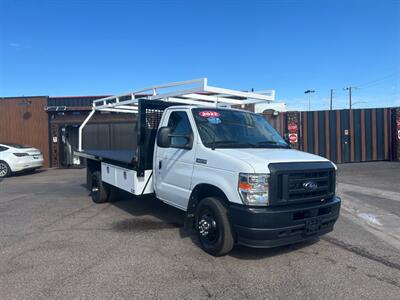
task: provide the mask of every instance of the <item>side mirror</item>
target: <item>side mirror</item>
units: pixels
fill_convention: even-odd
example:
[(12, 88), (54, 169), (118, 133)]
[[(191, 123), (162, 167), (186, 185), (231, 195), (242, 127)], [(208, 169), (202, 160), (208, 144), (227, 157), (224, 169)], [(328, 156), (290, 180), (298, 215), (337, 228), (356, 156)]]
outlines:
[(171, 134), (171, 128), (169, 127), (162, 127), (158, 129), (157, 138), (157, 146), (161, 148), (166, 148), (170, 147), (182, 149), (192, 149), (193, 141), (193, 136), (192, 134), (186, 135), (177, 135)]
[(171, 146), (171, 138), (170, 134), (171, 132), (171, 128), (167, 127), (160, 127), (157, 134), (157, 146), (161, 148), (167, 148)]

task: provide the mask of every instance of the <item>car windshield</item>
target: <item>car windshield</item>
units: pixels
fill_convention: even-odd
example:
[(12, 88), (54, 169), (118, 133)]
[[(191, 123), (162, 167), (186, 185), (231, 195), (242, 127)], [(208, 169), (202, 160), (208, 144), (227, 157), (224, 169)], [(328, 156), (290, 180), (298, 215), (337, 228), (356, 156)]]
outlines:
[(195, 121), (202, 141), (205, 146), (211, 148), (290, 148), (287, 144), (271, 125), (261, 116), (253, 113), (235, 110), (225, 109), (203, 109), (197, 108), (192, 110)]
[(32, 147), (28, 146), (12, 143), (0, 143), (0, 144), (11, 147), (21, 149), (30, 148)]

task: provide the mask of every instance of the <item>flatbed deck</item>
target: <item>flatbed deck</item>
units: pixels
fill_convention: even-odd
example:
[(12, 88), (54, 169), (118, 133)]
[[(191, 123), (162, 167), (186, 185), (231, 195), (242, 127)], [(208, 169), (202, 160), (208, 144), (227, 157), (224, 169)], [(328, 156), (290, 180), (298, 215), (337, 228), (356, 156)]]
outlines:
[(98, 160), (112, 161), (114, 162), (126, 164), (130, 164), (134, 165), (137, 160), (136, 154), (136, 150), (98, 150), (94, 149), (92, 150), (87, 150), (76, 152), (77, 155), (83, 157)]

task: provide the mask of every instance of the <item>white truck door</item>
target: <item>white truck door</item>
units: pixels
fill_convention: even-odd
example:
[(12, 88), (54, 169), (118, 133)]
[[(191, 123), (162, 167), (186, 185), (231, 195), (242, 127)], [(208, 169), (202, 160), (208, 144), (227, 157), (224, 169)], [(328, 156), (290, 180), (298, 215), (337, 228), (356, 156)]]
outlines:
[[(187, 139), (179, 137), (171, 137), (171, 147), (163, 148), (157, 147), (156, 158), (154, 163), (155, 179), (155, 188), (157, 197), (167, 203), (183, 210), (187, 210), (187, 205), (190, 194), (191, 181), (195, 157), (195, 152), (196, 138), (194, 135), (193, 145), (191, 149), (184, 149), (176, 148), (176, 146), (186, 144)], [(171, 135), (184, 135), (193, 134), (192, 126), (187, 111), (173, 110), (167, 116), (167, 126), (171, 128)]]

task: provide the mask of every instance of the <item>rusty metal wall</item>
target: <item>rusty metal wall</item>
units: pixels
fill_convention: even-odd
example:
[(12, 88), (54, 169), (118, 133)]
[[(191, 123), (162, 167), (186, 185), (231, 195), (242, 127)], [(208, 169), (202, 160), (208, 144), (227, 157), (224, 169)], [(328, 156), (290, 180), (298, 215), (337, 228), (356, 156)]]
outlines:
[(373, 109), (363, 109), (305, 112), (301, 112), (301, 124), (302, 138), (300, 144), (300, 149), (312, 153), (323, 156), (335, 162), (339, 163), (369, 161), (390, 160), (390, 143), (391, 133), (390, 128), (391, 110), (387, 108), (375, 108)]
[(400, 109), (392, 108), (375, 108), (371, 109), (336, 110), (328, 111), (293, 112), (280, 113), (277, 115), (263, 115), (277, 130), (282, 136), (286, 136), (290, 139), (292, 148), (316, 154), (327, 158), (337, 163), (390, 160), (396, 160), (400, 158)]
[(47, 105), (47, 97), (27, 97), (5, 98), (0, 98), (0, 142), (10, 142), (32, 146), (39, 149), (43, 153), (45, 162), (44, 166), (49, 168), (49, 135), (48, 116), (44, 109)]

